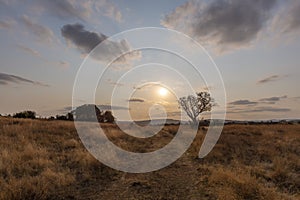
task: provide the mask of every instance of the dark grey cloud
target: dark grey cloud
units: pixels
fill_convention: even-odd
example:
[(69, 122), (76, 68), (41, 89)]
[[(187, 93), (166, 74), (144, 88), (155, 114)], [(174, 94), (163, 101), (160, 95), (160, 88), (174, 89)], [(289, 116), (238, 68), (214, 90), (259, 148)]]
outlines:
[(48, 87), (49, 85), (39, 82), (28, 79), (18, 76), (4, 73), (0, 73), (0, 85), (8, 85), (9, 83), (20, 84), (24, 84), (24, 83), (40, 86), (44, 86)]
[(132, 98), (127, 101), (132, 102), (141, 103), (145, 102), (145, 100), (141, 98)]
[(277, 0), (216, 0), (206, 1), (202, 0), (198, 1), (194, 0), (189, 0), (188, 2), (178, 7), (171, 13), (165, 16), (161, 23), (166, 27), (175, 29), (186, 33), (192, 37), (198, 38), (201, 42), (207, 42), (222, 51), (231, 48), (238, 48), (247, 45), (252, 41), (256, 39), (258, 35), (264, 28), (271, 16), (271, 12)]
[(272, 75), (270, 76), (257, 81), (257, 84), (263, 84), (276, 81), (280, 80), (286, 76), (276, 75)]
[(84, 53), (88, 53), (93, 49), (100, 43), (106, 39), (108, 38), (104, 34), (92, 32), (85, 30), (84, 26), (78, 23), (76, 24), (68, 24), (63, 26), (61, 30), (61, 33), (63, 37), (67, 40), (71, 42), (75, 45)]
[(34, 21), (26, 15), (25, 15), (21, 17), (20, 20), (24, 25), (29, 33), (31, 33), (37, 38), (39, 42), (47, 43), (51, 43), (53, 41), (54, 35), (53, 31), (47, 27), (40, 24)]
[(254, 105), (258, 104), (258, 102), (246, 100), (238, 100), (236, 101), (230, 102), (229, 105)]
[[(118, 41), (110, 41), (107, 36), (101, 33), (97, 33), (86, 30), (82, 24), (77, 23), (75, 24), (68, 24), (63, 26), (61, 30), (62, 36), (69, 42), (75, 45), (82, 53), (87, 54), (91, 52), (98, 44), (102, 43), (101, 46), (102, 48), (100, 50), (96, 48), (96, 50), (92, 52), (91, 56), (95, 59), (101, 61), (107, 62), (115, 60), (115, 62), (119, 63), (123, 63), (127, 64), (131, 60), (140, 58), (140, 51), (131, 51), (130, 46), (126, 40)], [(121, 54), (124, 56), (116, 57)]]

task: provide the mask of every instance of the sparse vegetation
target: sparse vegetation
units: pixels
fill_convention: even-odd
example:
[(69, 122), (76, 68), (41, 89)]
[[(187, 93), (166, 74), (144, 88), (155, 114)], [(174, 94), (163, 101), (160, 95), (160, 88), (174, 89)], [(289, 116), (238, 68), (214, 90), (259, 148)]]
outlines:
[[(4, 118), (0, 118), (0, 199), (10, 200), (17, 199), (227, 199), (299, 199), (300, 179), (299, 175), (300, 165), (299, 161), (300, 149), (299, 125), (280, 124), (274, 125), (226, 125), (218, 143), (210, 154), (203, 159), (198, 159), (197, 155), (204, 137), (206, 129), (200, 129), (196, 138), (190, 148), (179, 160), (167, 167), (158, 171), (142, 174), (130, 174), (117, 171), (105, 166), (92, 157), (85, 149), (79, 139), (73, 124), (69, 121), (56, 121)], [(110, 140), (125, 149), (138, 152), (146, 152), (161, 148), (171, 140), (176, 133), (178, 125), (166, 126), (156, 135), (147, 139), (138, 139), (128, 136), (120, 131), (115, 124), (101, 124)]]

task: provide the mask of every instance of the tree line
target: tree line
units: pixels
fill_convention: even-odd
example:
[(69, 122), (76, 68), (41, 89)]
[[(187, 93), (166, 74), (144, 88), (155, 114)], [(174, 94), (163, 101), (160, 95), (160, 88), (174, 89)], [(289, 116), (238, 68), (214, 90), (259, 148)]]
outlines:
[[(56, 120), (75, 121), (73, 120), (80, 121), (97, 121), (101, 123), (113, 123), (115, 122), (115, 118), (112, 113), (112, 112), (108, 110), (106, 111), (101, 111), (96, 105), (90, 104), (86, 104), (81, 106), (80, 106), (64, 115), (60, 115), (52, 116), (45, 119), (52, 120)], [(36, 112), (28, 110), (16, 113), (11, 116), (12, 115), (7, 115), (7, 117), (19, 118), (28, 119), (37, 119)]]

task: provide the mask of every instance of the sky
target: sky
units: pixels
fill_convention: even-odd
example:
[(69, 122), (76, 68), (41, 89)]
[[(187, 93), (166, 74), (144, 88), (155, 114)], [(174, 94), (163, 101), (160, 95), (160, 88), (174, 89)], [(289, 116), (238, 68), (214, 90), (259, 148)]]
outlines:
[[(11, 114), (25, 110), (35, 110), (39, 116), (49, 116), (69, 112), (74, 101), (76, 106), (90, 102), (83, 96), (90, 87), (91, 76), (97, 78), (93, 70), (103, 70), (104, 74), (99, 80), (95, 94), (95, 103), (103, 109), (115, 108), (116, 112), (122, 112), (118, 118), (126, 120), (127, 112), (136, 120), (151, 117), (163, 118), (166, 111), (168, 118), (178, 118), (180, 114), (177, 101), (189, 84), (196, 92), (220, 90), (219, 84), (212, 79), (208, 85), (204, 78), (198, 78), (187, 62), (169, 52), (146, 49), (132, 50), (148, 36), (152, 43), (170, 48), (181, 46), (191, 59), (201, 58), (204, 73), (214, 72), (213, 63), (209, 64), (205, 52), (209, 54), (220, 71), (226, 94), (227, 119), (248, 120), (277, 119), (289, 119), (300, 118), (299, 66), (300, 38), (300, 1), (296, 0), (187, 0), (169, 0), (159, 1), (133, 0), (129, 1), (121, 0), (88, 0), (84, 1), (74, 0), (0, 0), (0, 60), (0, 89), (1, 95), (0, 114)], [(145, 27), (156, 27), (174, 30), (191, 38), (206, 49), (199, 53), (192, 44), (183, 40), (171, 31), (170, 37), (163, 34), (147, 33), (137, 31), (128, 38), (122, 38), (127, 34), (115, 35), (132, 29), (139, 29)], [(91, 65), (85, 78), (80, 83), (82, 97), (72, 101), (73, 88), (76, 82), (76, 76), (82, 67), (86, 68), (89, 63)], [(115, 56), (126, 53), (115, 61), (104, 72), (104, 64), (112, 60)], [(101, 50), (88, 54), (102, 42)], [(112, 102), (112, 95), (116, 96)]]

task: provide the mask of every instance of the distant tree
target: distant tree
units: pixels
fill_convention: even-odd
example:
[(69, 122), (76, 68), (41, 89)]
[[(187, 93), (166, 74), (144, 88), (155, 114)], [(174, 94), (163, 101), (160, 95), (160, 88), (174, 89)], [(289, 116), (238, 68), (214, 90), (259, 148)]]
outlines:
[(103, 118), (104, 116), (104, 122), (113, 123), (115, 122), (115, 117), (113, 116), (111, 111), (107, 111), (105, 112)]
[(12, 116), (15, 118), (26, 118), (35, 119), (36, 117), (36, 113), (33, 111), (24, 111), (22, 112), (16, 113)]
[(103, 123), (105, 122), (109, 123), (113, 123), (115, 122), (115, 118), (112, 113), (111, 111), (106, 111), (104, 112), (99, 109), (96, 105), (92, 104), (86, 104), (78, 107), (70, 113), (68, 113), (67, 117), (70, 121), (71, 118), (76, 119), (76, 121), (91, 121)]
[(55, 120), (55, 117), (53, 116), (51, 116), (47, 119), (50, 120)]
[(67, 116), (63, 115), (56, 115), (56, 120), (67, 120)]
[(67, 120), (72, 121), (74, 121), (74, 117), (72, 113), (68, 112), (70, 113), (67, 113)]
[(74, 115), (76, 120), (79, 121), (94, 121), (103, 122), (103, 117), (102, 113), (99, 108), (95, 105), (91, 104), (86, 104), (78, 107), (73, 111), (72, 112)]
[(192, 125), (196, 126), (199, 122), (198, 116), (202, 113), (206, 111), (210, 111), (212, 107), (212, 99), (209, 92), (201, 92), (200, 93), (196, 93), (196, 95), (189, 95), (186, 97), (181, 97), (178, 101), (180, 107), (184, 110), (191, 120)]

